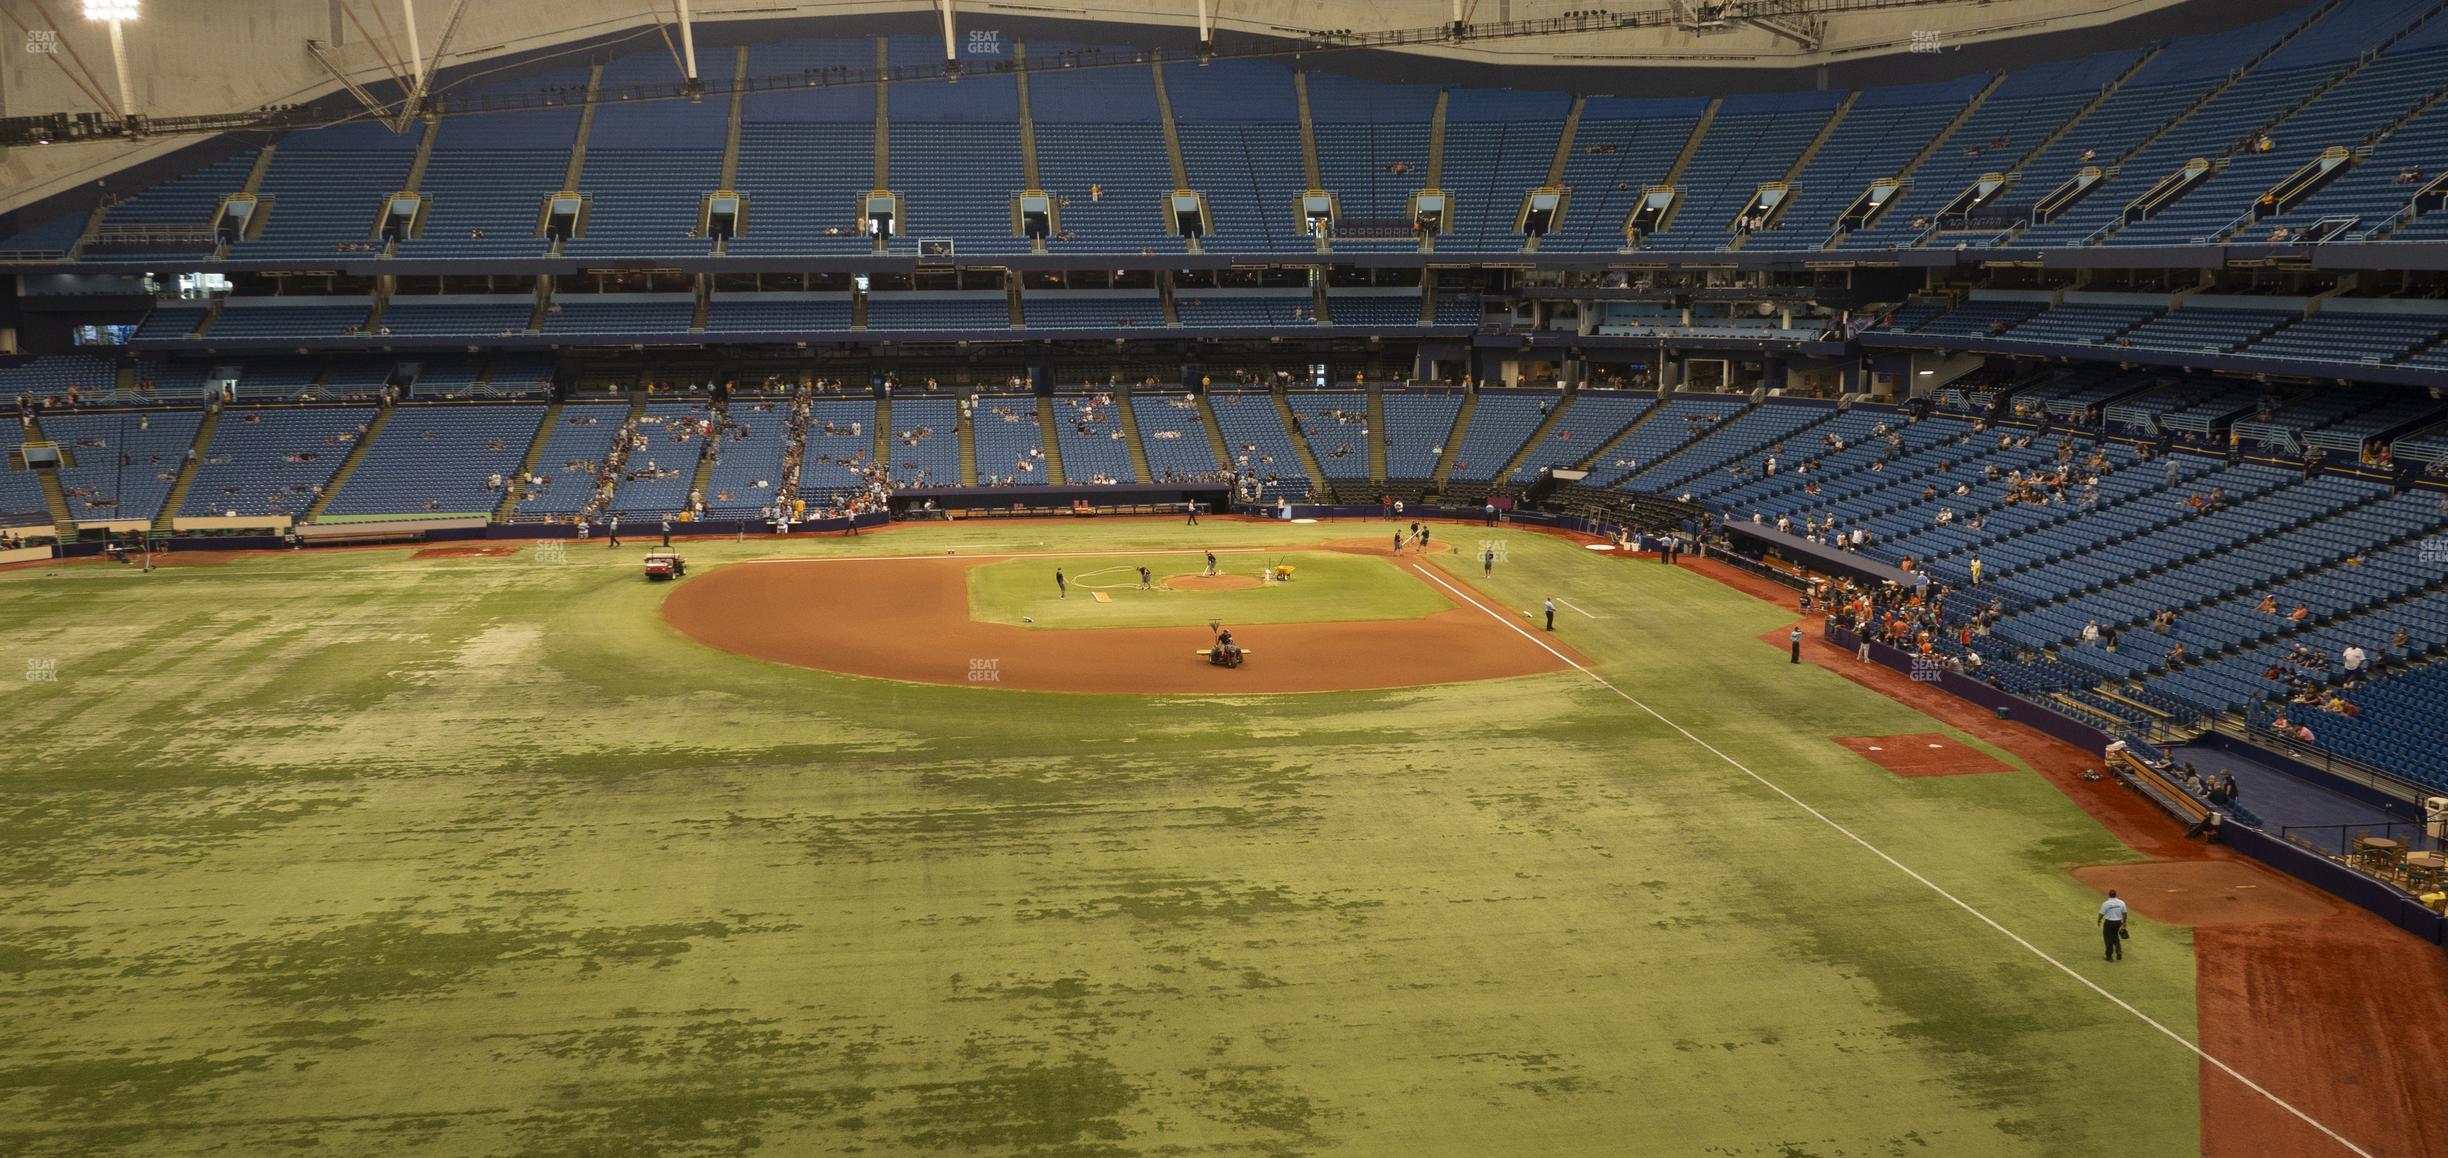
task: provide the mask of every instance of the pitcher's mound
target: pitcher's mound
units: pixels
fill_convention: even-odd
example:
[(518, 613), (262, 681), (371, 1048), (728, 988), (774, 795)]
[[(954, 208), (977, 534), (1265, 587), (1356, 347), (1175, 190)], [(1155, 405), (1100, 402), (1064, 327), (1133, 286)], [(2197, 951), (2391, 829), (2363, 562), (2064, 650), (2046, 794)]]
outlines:
[(1167, 577), (1162, 584), (1169, 589), (1192, 591), (1210, 591), (1246, 589), (1261, 586), (1263, 582), (1255, 576), (1234, 574), (1204, 575), (1193, 574)]
[(2180, 925), (2221, 925), (2304, 919), (2326, 916), (2334, 911), (2334, 906), (2272, 873), (2247, 864), (2221, 860), (2198, 860), (2083, 867), (2074, 870), (2075, 877), (2103, 893), (2114, 888), (2137, 915), (2157, 922)]

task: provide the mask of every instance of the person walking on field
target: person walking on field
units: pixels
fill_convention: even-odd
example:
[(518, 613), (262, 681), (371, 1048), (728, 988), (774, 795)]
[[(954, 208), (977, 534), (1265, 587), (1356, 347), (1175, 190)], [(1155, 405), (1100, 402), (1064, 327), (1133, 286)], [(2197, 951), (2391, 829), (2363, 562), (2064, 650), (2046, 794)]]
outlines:
[(1405, 536), (1404, 532), (1398, 529), (1393, 535), (1393, 554), (1399, 556), (1401, 550), (1405, 540)]
[(1058, 598), (1067, 599), (1067, 580), (1062, 569), (1057, 567), (1055, 574), (1055, 578), (1058, 588)]
[(1543, 607), (1545, 619), (1545, 630), (1552, 633), (1555, 616), (1555, 601), (1552, 596), (1545, 598)]
[(2104, 961), (2121, 961), (2128, 908), (2112, 888), (2099, 910), (2098, 922), (2102, 932), (2104, 944)]
[(1206, 569), (1204, 573), (1207, 576), (1215, 576), (1217, 572), (1217, 560), (1213, 550), (1206, 550), (1205, 555)]
[(1186, 525), (1198, 526), (1198, 518), (1197, 503), (1193, 501), (1185, 501)]
[(1493, 544), (1483, 547), (1482, 557), (1483, 567), (1483, 574), (1492, 575), (1494, 557)]
[(1799, 665), (1804, 635), (1802, 628), (1797, 625), (1789, 632), (1789, 640), (1791, 657), (1789, 662)]
[(610, 516), (607, 525), (607, 549), (620, 547), (619, 535), (620, 523), (620, 516), (616, 513)]
[(660, 520), (661, 546), (669, 548), (671, 541), (671, 519), (669, 515), (663, 515)]
[(1142, 591), (1152, 589), (1152, 576), (1149, 568), (1143, 565), (1138, 567), (1139, 587)]

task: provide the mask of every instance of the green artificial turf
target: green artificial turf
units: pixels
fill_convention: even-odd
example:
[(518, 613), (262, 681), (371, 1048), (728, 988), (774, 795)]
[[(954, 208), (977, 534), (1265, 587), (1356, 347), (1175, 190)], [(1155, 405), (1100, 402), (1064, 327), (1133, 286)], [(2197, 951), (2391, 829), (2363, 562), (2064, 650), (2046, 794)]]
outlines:
[[(1205, 568), (1203, 553), (1011, 559), (982, 565), (968, 572), (971, 613), (979, 620), (1046, 629), (1202, 625), (1214, 619), (1230, 624), (1405, 619), (1430, 615), (1456, 606), (1448, 597), (1383, 558), (1322, 551), (1229, 551), (1218, 555), (1219, 573), (1254, 578), (1265, 568), (1292, 566), (1292, 581), (1235, 590), (1191, 590), (1168, 587), (1167, 580), (1201, 575)], [(1140, 590), (1137, 568), (1147, 566), (1156, 587)], [(1058, 567), (1071, 583), (1066, 597), (1053, 580)]]
[[(155, 571), (95, 565), (0, 573), (0, 709), (11, 743), (0, 794), (0, 1152), (27, 1155), (271, 1154), (1782, 1155), (2197, 1154), (2199, 1077), (2192, 1055), (1656, 718), (1578, 673), (1386, 692), (1231, 699), (1075, 696), (864, 681), (713, 653), (666, 628), (632, 550), (570, 547), (564, 555), (410, 561), (405, 549), (291, 553)], [(1507, 608), (1566, 598), (1557, 632), (1625, 691), (2165, 1024), (2192, 1032), (2193, 968), (2186, 931), (2140, 919), (2124, 965), (2097, 962), (2092, 893), (2065, 870), (2131, 856), (2033, 773), (1902, 780), (1836, 747), (1828, 737), (1948, 729), (1757, 640), (1788, 613), (1680, 570), (1597, 557), (1554, 538), (1510, 534), (1493, 576), (1456, 557), (1448, 569)], [(687, 543), (692, 574), (771, 554), (1119, 550), (1319, 542), (1379, 528), (1211, 522), (1194, 530), (1161, 523), (963, 525), (821, 541)]]

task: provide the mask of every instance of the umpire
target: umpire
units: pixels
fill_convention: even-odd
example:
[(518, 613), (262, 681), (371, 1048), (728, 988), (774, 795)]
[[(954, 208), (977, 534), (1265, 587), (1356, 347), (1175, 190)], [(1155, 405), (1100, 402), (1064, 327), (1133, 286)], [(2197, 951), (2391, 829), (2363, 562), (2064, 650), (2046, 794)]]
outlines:
[(2098, 921), (2104, 939), (2104, 961), (2121, 961), (2123, 954), (2122, 944), (2128, 911), (2126, 903), (2118, 898), (2117, 892), (2111, 888), (2106, 899), (2100, 907)]

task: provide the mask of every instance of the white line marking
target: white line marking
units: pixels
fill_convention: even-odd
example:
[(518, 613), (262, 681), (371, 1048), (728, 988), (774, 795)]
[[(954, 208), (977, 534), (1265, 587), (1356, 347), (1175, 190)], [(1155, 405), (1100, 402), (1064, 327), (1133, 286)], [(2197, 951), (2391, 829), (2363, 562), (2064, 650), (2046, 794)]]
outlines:
[(2327, 1125), (2258, 1084), (2227, 1063), (2069, 966), (1780, 786), (1720, 750), (1521, 627), (1460, 588), (1415, 563), (1415, 570), (1546, 650), (1576, 670), (1776, 794), (2069, 977), (2126, 1012), (2265, 1099), (2332, 1139), (2347, 1151), (2362, 1158), (2375, 1157)]
[(1593, 614), (1558, 596), (1555, 602), (1582, 614), (1586, 617), (1594, 619), (1603, 619), (1608, 617)]

